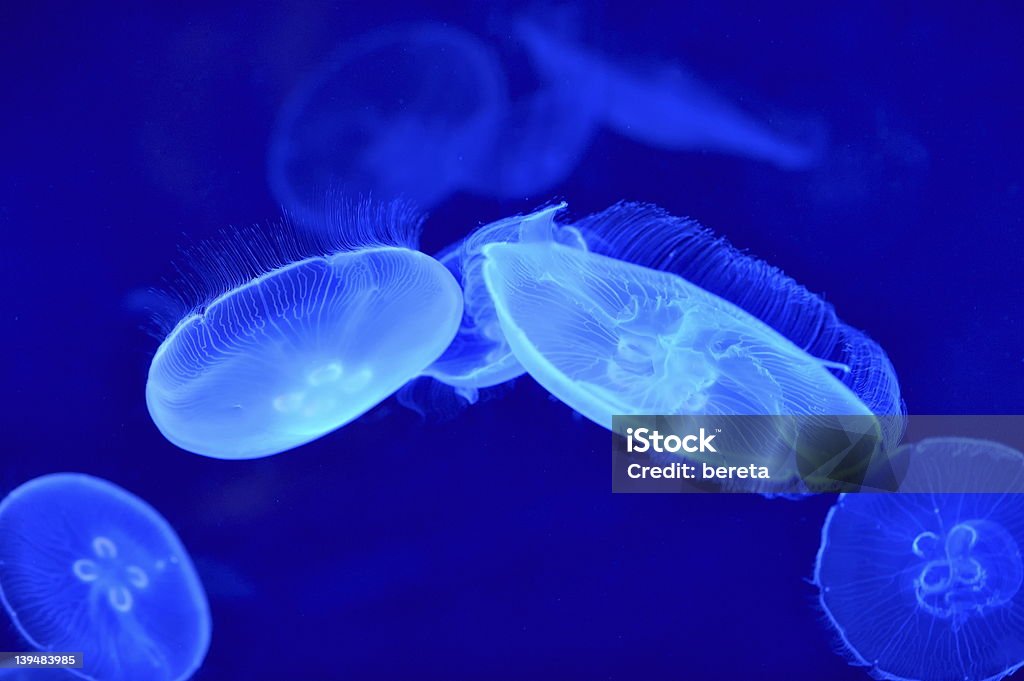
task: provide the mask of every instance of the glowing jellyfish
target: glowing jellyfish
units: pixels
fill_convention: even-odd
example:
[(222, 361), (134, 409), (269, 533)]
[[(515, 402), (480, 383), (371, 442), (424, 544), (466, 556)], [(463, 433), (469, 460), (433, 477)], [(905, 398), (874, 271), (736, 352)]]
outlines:
[(439, 259), (462, 284), (464, 301), (463, 316), (457, 335), (442, 356), (425, 370), (424, 374), (456, 388), (471, 401), (474, 390), (500, 384), (522, 375), (525, 371), (506, 341), (496, 314), (493, 302), (482, 278), (483, 249), (487, 244), (519, 241), (521, 234), (539, 233), (571, 248), (585, 248), (579, 232), (570, 226), (559, 226), (554, 221), (554, 216), (567, 205), (560, 203), (523, 216), (517, 216), (497, 221), (481, 227), (465, 239), (439, 254)]
[(43, 476), (21, 485), (0, 502), (0, 596), (20, 634), (39, 651), (83, 652), (83, 668), (72, 670), (75, 675), (98, 681), (187, 680), (201, 665), (210, 643), (211, 621), (207, 600), (187, 552), (166, 520), (148, 504), (112, 483), (82, 474), (61, 473)]
[(822, 135), (815, 126), (810, 140), (792, 139), (780, 134), (717, 94), (694, 76), (673, 65), (645, 65), (639, 68), (612, 59), (563, 35), (541, 22), (520, 21), (518, 27), (538, 72), (550, 80), (564, 82), (565, 86), (586, 94), (587, 107), (598, 115), (603, 125), (627, 137), (652, 146), (675, 150), (699, 149), (722, 152), (769, 162), (785, 169), (801, 169), (812, 165), (820, 156)]
[[(441, 263), (415, 250), (415, 227), (400, 211), (357, 212), (353, 224), (332, 223), (314, 231), (320, 242), (317, 256), (277, 258), (288, 263), (255, 277), (235, 277), (235, 285), (180, 320), (159, 347), (151, 364), (146, 390), (147, 405), (154, 422), (170, 441), (189, 451), (217, 458), (242, 459), (271, 455), (304, 444), (348, 423), (379, 403), (437, 359), (455, 336), (462, 314), (462, 296), (457, 282)], [(339, 250), (341, 241), (354, 239), (353, 232), (371, 233), (377, 240), (351, 250)], [(334, 241), (325, 235), (329, 228), (339, 233)]]
[(639, 265), (675, 274), (706, 291), (735, 305), (763, 322), (810, 356), (818, 358), (834, 377), (855, 394), (880, 421), (888, 448), (894, 449), (901, 439), (905, 425), (905, 408), (895, 370), (883, 349), (863, 332), (843, 323), (830, 304), (769, 264), (739, 251), (726, 240), (691, 220), (672, 216), (655, 205), (624, 202), (574, 223), (592, 251)]
[[(955, 438), (935, 438), (899, 450), (912, 457), (908, 485), (916, 493), (842, 495), (825, 520), (813, 578), (820, 591), (820, 603), (852, 662), (868, 667), (876, 678), (932, 681), (997, 680), (1024, 666), (1024, 562), (1021, 555), (1024, 527), (1024, 454), (994, 442)], [(951, 491), (961, 489), (977, 490), (968, 494)]]
[(828, 373), (826, 364), (802, 351), (755, 317), (677, 276), (595, 254), (542, 243), (486, 245), (484, 275), (495, 300), (504, 335), (520, 362), (547, 389), (595, 422), (610, 428), (612, 414), (666, 414), (689, 413), (736, 414), (871, 414), (855, 395)]
[[(742, 254), (693, 223), (675, 220), (650, 207), (623, 205), (574, 224), (591, 251), (567, 248), (540, 234), (511, 243), (485, 244), (483, 272), (504, 336), (518, 361), (553, 394), (596, 423), (610, 428), (613, 414), (862, 415), (894, 414), (888, 439), (902, 435), (902, 404), (888, 360), (876, 344), (840, 325), (830, 307), (773, 268)], [(862, 345), (840, 348), (845, 338), (854, 338)], [(876, 412), (865, 399), (883, 402), (883, 410)], [(847, 363), (819, 350), (831, 350), (854, 364)], [(883, 367), (890, 371), (886, 377), (869, 375)], [(679, 265), (692, 276), (685, 278), (673, 270)]]
[(347, 43), (299, 86), (282, 107), (269, 150), (268, 168), (270, 185), (277, 199), (301, 220), (319, 220), (323, 191), (330, 189), (382, 199), (405, 198), (428, 210), (478, 170), (480, 158), (490, 147), (506, 105), (504, 75), (495, 57), (484, 43), (462, 30), (434, 22), (376, 30)]

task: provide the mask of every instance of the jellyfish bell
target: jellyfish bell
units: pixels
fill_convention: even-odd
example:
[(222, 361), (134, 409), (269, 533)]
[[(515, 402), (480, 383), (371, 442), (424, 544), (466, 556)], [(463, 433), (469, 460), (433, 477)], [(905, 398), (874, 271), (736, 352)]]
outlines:
[(996, 442), (967, 438), (945, 437), (933, 437), (899, 447), (893, 458), (905, 472), (899, 490), (905, 494), (930, 494), (940, 491), (951, 494), (985, 493), (994, 494), (1024, 494), (1024, 468), (1021, 451)]
[(359, 193), (385, 199), (404, 198), (427, 210), (457, 188), (477, 169), (479, 158), (489, 149), (506, 104), (504, 74), (489, 47), (467, 32), (438, 22), (387, 27), (356, 38), (344, 45), (299, 85), (282, 107), (269, 147), (268, 170), (270, 185), (278, 201), (304, 221), (318, 219), (320, 192), (336, 186), (351, 194)]
[(745, 422), (758, 446), (740, 454), (736, 463), (772, 466), (772, 483), (743, 484), (743, 490), (780, 495), (842, 490), (862, 485), (890, 489), (899, 481), (884, 455), (897, 445), (905, 427), (905, 414), (894, 370), (879, 345), (839, 321), (831, 307), (774, 268), (743, 253), (691, 221), (674, 218), (653, 206), (621, 204), (562, 229), (573, 238), (562, 243), (535, 221), (525, 221), (517, 240), (484, 240), (480, 249), (488, 312), (499, 324), (502, 339), (517, 362), (553, 395), (598, 424), (612, 429), (612, 415), (642, 414), (794, 417)]
[(579, 233), (571, 226), (558, 225), (554, 217), (567, 206), (563, 202), (537, 210), (527, 215), (510, 217), (483, 226), (462, 241), (441, 252), (437, 257), (462, 284), (464, 303), (462, 320), (457, 334), (442, 356), (425, 370), (424, 374), (469, 395), (474, 391), (504, 383), (521, 375), (525, 372), (506, 341), (495, 311), (493, 302), (482, 277), (483, 251), (487, 244), (518, 241), (522, 239), (548, 241), (566, 244), (570, 248), (586, 248)]
[(885, 351), (865, 333), (843, 322), (832, 305), (768, 263), (740, 251), (723, 238), (691, 220), (674, 216), (651, 204), (622, 202), (574, 223), (591, 251), (641, 266), (678, 275), (690, 283), (740, 308), (772, 329), (806, 354), (817, 359), (829, 373), (857, 397), (878, 420), (887, 450), (895, 450), (904, 433), (906, 412), (896, 372)]
[(821, 607), (840, 640), (843, 651), (854, 664), (869, 667), (876, 678), (957, 681), (964, 679), (998, 680), (1024, 666), (1024, 561), (1021, 553), (1024, 537), (1024, 454), (999, 443), (965, 438), (934, 438), (901, 447), (897, 454), (911, 457), (905, 490), (893, 495), (843, 494), (825, 520), (813, 575)]
[(772, 328), (740, 308), (676, 275), (549, 242), (492, 243), (485, 246), (483, 274), (505, 337), (517, 360), (550, 392), (599, 425), (611, 428), (613, 414), (731, 414), (735, 415), (828, 414), (872, 415), (853, 392), (831, 375), (825, 363), (801, 350)]
[(211, 619), (206, 596), (187, 552), (166, 520), (144, 501), (112, 483), (83, 474), (61, 473), (40, 477), (21, 485), (0, 502), (0, 597), (19, 633), (38, 651), (83, 652), (83, 668), (68, 671), (78, 677), (100, 681), (182, 681), (191, 677), (202, 663), (210, 643)]
[(614, 415), (772, 416), (733, 422), (738, 445), (728, 464), (768, 468), (770, 480), (745, 480), (735, 484), (744, 491), (778, 493), (824, 491), (841, 484), (860, 484), (887, 472), (878, 466), (884, 440), (878, 420), (856, 394), (829, 372), (834, 365), (813, 356), (750, 313), (672, 273), (651, 269), (591, 252), (568, 248), (553, 242), (517, 242), (484, 245), (483, 275), (505, 338), (517, 361), (550, 393), (592, 421), (612, 430)]
[[(462, 313), (462, 296), (457, 282), (441, 263), (413, 249), (418, 228), (402, 210), (389, 208), (376, 210), (357, 209), (348, 222), (334, 222), (311, 232), (317, 235), (317, 254), (277, 258), (286, 263), (256, 276), (235, 278), (238, 283), (180, 320), (160, 345), (151, 363), (146, 389), (147, 404), (154, 423), (172, 443), (195, 453), (222, 459), (247, 459), (275, 454), (312, 441), (348, 423), (381, 402), (438, 358), (455, 336)], [(353, 245), (353, 232), (363, 234), (362, 245)], [(337, 231), (338, 240), (331, 240), (329, 230)]]

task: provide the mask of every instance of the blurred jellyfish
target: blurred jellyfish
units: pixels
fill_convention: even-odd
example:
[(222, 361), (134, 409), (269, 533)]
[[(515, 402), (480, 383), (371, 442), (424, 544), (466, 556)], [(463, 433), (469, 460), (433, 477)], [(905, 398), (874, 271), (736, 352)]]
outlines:
[(270, 144), (268, 164), (269, 182), (276, 199), (302, 221), (318, 221), (323, 207), (319, 200), (328, 189), (385, 199), (404, 198), (427, 210), (464, 183), (479, 168), (481, 156), (490, 148), (506, 105), (504, 75), (489, 47), (467, 32), (436, 22), (380, 29), (348, 42), (298, 86), (282, 107)]
[[(610, 428), (613, 414), (859, 415), (896, 414), (889, 437), (897, 439), (902, 433), (902, 406), (896, 385), (863, 372), (889, 366), (882, 350), (862, 336), (863, 346), (851, 350), (840, 343), (844, 329), (819, 328), (826, 321), (839, 326), (830, 307), (773, 268), (735, 251), (725, 242), (686, 220), (660, 226), (651, 218), (665, 215), (650, 207), (623, 205), (574, 224), (591, 251), (568, 248), (537, 232), (522, 235), (517, 243), (494, 242), (483, 245), (483, 274), (505, 339), (518, 361), (550, 392), (596, 423)], [(881, 390), (896, 390), (882, 412), (874, 412), (864, 399), (879, 400)], [(819, 349), (834, 351), (857, 365), (810, 352)], [(695, 261), (688, 279), (673, 270), (691, 260)], [(634, 263), (650, 255), (644, 267)], [(733, 300), (723, 293), (737, 293)]]
[[(911, 457), (910, 488), (919, 493), (842, 495), (825, 520), (814, 573), (821, 605), (852, 662), (868, 667), (875, 678), (934, 681), (997, 680), (1024, 666), (1024, 594), (1020, 589), (1024, 575), (1021, 552), (1024, 530), (1024, 454), (994, 442), (961, 438), (934, 438), (899, 450)], [(1000, 493), (953, 493), (958, 488)]]
[(544, 193), (564, 181), (574, 170), (597, 129), (596, 112), (586, 99), (586, 93), (573, 89), (569, 84), (561, 83), (537, 91), (513, 103), (501, 121), (499, 131), (478, 169), (467, 182), (466, 188), (474, 193), (502, 199), (525, 199)]
[(318, 202), (328, 188), (386, 199), (404, 198), (427, 210), (455, 191), (464, 190), (499, 198), (526, 198), (554, 188), (574, 170), (601, 125), (644, 143), (670, 149), (707, 149), (768, 161), (784, 168), (805, 168), (816, 160), (820, 143), (790, 140), (739, 110), (679, 69), (631, 69), (571, 40), (549, 23), (525, 16), (511, 22), (509, 32), (525, 52), (535, 72), (536, 87), (511, 96), (503, 68), (489, 46), (465, 31), (440, 24), (426, 23), (381, 29), (348, 42), (297, 87), (281, 108), (268, 153), (268, 178), (275, 197), (302, 222), (317, 222), (324, 207)]
[[(462, 296), (457, 282), (442, 264), (414, 249), (419, 225), (394, 204), (385, 209), (360, 208), (313, 231), (315, 244), (283, 253), (259, 254), (261, 274), (212, 272), (226, 283), (220, 287), (224, 292), (182, 318), (162, 342), (153, 359), (145, 392), (152, 420), (171, 442), (192, 452), (223, 459), (247, 459), (278, 453), (321, 437), (360, 416), (416, 376), (442, 354), (456, 334), (462, 314)], [(238, 268), (229, 258), (215, 258), (212, 264)], [(260, 248), (249, 241), (243, 247), (251, 252)], [(269, 242), (270, 251), (289, 244)]]
[(571, 226), (559, 226), (554, 221), (554, 216), (566, 206), (565, 202), (540, 209), (530, 214), (503, 219), (481, 227), (465, 239), (439, 253), (438, 258), (462, 284), (464, 301), (462, 321), (455, 339), (440, 358), (424, 371), (426, 375), (453, 387), (470, 402), (475, 401), (475, 390), (500, 384), (522, 375), (525, 371), (507, 343), (496, 315), (492, 298), (484, 283), (481, 272), (483, 261), (482, 250), (487, 244), (518, 241), (523, 234), (539, 233), (571, 248), (585, 248), (579, 232)]
[(542, 22), (520, 21), (518, 25), (538, 72), (550, 80), (564, 82), (567, 87), (586, 94), (587, 108), (599, 116), (603, 125), (626, 137), (651, 146), (675, 150), (697, 149), (721, 152), (768, 162), (784, 169), (802, 169), (811, 166), (820, 157), (823, 135), (814, 125), (809, 140), (789, 139), (713, 92), (711, 88), (675, 65), (634, 68), (605, 56), (553, 30)]
[(511, 30), (518, 43), (524, 47), (538, 73), (539, 86), (534, 90), (514, 99), (507, 108), (499, 124), (498, 133), (483, 158), (479, 170), (468, 179), (467, 188), (477, 193), (498, 198), (523, 199), (548, 191), (565, 180), (577, 166), (601, 123), (600, 92), (579, 85), (590, 82), (592, 75), (586, 72), (590, 64), (561, 62), (558, 70), (547, 69), (538, 53), (543, 51), (542, 30), (527, 18), (520, 18), (512, 22)]
[(166, 520), (144, 501), (107, 481), (81, 474), (62, 473), (43, 476), (21, 485), (0, 502), (0, 596), (18, 631), (38, 651), (82, 652), (84, 668), (72, 671), (78, 676), (99, 681), (185, 680), (200, 667), (210, 643), (211, 623), (207, 600), (187, 552)]

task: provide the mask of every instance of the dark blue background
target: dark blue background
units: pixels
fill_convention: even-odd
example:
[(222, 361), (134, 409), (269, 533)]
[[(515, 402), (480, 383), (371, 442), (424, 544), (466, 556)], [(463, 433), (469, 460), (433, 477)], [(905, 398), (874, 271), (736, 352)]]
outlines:
[[(137, 293), (169, 276), (178, 246), (227, 226), (265, 222), (278, 214), (265, 182), (265, 151), (276, 111), (293, 84), (339, 42), (366, 29), (399, 20), (438, 19), (487, 35), (499, 35), (510, 8), (449, 4), (435, 8), (395, 2), (270, 5), (220, 2), (180, 6), (5, 3), (0, 10), (4, 181), (0, 187), (0, 346), (3, 350), (2, 489), (47, 472), (75, 469), (108, 478), (148, 499), (170, 519), (195, 557), (211, 597), (215, 637), (201, 679), (284, 678), (868, 678), (836, 655), (808, 579), (829, 497), (789, 503), (752, 496), (613, 496), (610, 492), (608, 434), (550, 399), (530, 380), (447, 421), (427, 421), (389, 401), (363, 419), (309, 446), (262, 461), (222, 462), (191, 455), (166, 443), (147, 417), (143, 394), (148, 361), (158, 342), (140, 330)], [(597, 6), (579, 11), (581, 35), (615, 53), (677, 58), (733, 101), (818, 117), (830, 127), (831, 150), (819, 168), (799, 174), (720, 155), (659, 152), (602, 132), (566, 184), (517, 204), (457, 195), (434, 212), (423, 239), (426, 250), (438, 248), (480, 223), (564, 196), (578, 216), (625, 198), (652, 201), (705, 223), (829, 298), (847, 322), (866, 330), (890, 352), (912, 413), (1024, 413), (1024, 267), (1021, 10), (1014, 2), (910, 11), (885, 3), (760, 7), (732, 1), (695, 9), (665, 2)], [(19, 645), (6, 629), (4, 649)]]

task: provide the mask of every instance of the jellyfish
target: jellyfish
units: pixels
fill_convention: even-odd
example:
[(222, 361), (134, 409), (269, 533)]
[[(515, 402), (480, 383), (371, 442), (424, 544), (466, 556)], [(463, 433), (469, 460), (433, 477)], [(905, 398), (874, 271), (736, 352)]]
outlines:
[(504, 335), (516, 357), (544, 387), (595, 422), (610, 428), (612, 414), (716, 413), (721, 414), (871, 414), (856, 395), (834, 378), (822, 360), (812, 357), (752, 315), (676, 275), (638, 266), (598, 254), (565, 248), (553, 243), (518, 243), (485, 245), (484, 278), (492, 295)]
[(268, 162), (269, 183), (276, 199), (301, 221), (319, 222), (324, 190), (339, 190), (351, 195), (370, 195), (383, 200), (403, 198), (426, 210), (435, 205), (477, 171), (483, 154), (489, 149), (507, 104), (504, 73), (488, 46), (467, 32), (436, 22), (380, 28), (347, 43), (298, 86), (281, 109), (271, 140)]
[(467, 399), (474, 402), (477, 390), (501, 384), (522, 375), (525, 371), (514, 355), (503, 334), (490, 293), (484, 283), (481, 271), (483, 261), (482, 250), (488, 244), (520, 240), (521, 235), (537, 231), (570, 248), (586, 248), (579, 233), (572, 226), (559, 226), (554, 221), (554, 216), (567, 205), (563, 202), (543, 208), (524, 216), (516, 216), (500, 220), (481, 227), (466, 238), (442, 251), (437, 257), (462, 285), (464, 301), (463, 315), (457, 335), (442, 355), (422, 373), (454, 388)]
[(567, 87), (587, 94), (588, 109), (597, 114), (602, 125), (626, 137), (650, 146), (673, 150), (697, 149), (721, 152), (771, 163), (783, 169), (797, 170), (811, 166), (820, 156), (823, 137), (820, 125), (810, 125), (806, 140), (787, 137), (756, 119), (719, 95), (693, 75), (675, 65), (646, 65), (641, 68), (611, 58), (577, 42), (543, 23), (523, 20), (517, 24), (538, 73), (550, 80), (564, 82)]
[(997, 680), (1024, 666), (1024, 564), (1021, 553), (1024, 525), (1024, 454), (998, 443), (964, 438), (933, 438), (900, 448), (898, 455), (911, 457), (906, 492), (892, 495), (842, 494), (824, 522), (814, 573), (821, 606), (852, 663), (868, 667), (875, 678), (932, 681)]
[(83, 668), (69, 670), (77, 676), (98, 681), (179, 681), (190, 678), (201, 665), (210, 643), (211, 619), (207, 599), (187, 551), (167, 521), (146, 502), (110, 482), (83, 474), (61, 473), (38, 477), (13, 490), (0, 504), (0, 597), (18, 632), (38, 651), (83, 652)]
[[(393, 203), (386, 208), (359, 208), (313, 231), (315, 248), (296, 246), (290, 254), (260, 255), (256, 276), (213, 274), (228, 281), (221, 294), (183, 316), (160, 344), (150, 366), (145, 396), (152, 420), (167, 439), (185, 450), (215, 458), (246, 459), (276, 454), (318, 438), (350, 422), (382, 401), (440, 357), (457, 332), (462, 314), (462, 295), (458, 284), (444, 266), (415, 249), (418, 224)], [(212, 262), (233, 266), (230, 255)], [(247, 253), (260, 250), (250, 242), (243, 245)]]
[(520, 17), (511, 23), (511, 30), (518, 43), (523, 46), (537, 71), (539, 85), (532, 91), (524, 93), (510, 101), (500, 121), (496, 135), (483, 157), (477, 171), (468, 178), (467, 190), (484, 195), (505, 199), (523, 199), (548, 191), (565, 180), (576, 167), (600, 126), (600, 95), (593, 88), (579, 86), (590, 81), (587, 65), (562, 63), (559, 70), (539, 68), (545, 66), (537, 57), (537, 33), (541, 31), (528, 17)]
[(885, 437), (893, 446), (902, 434), (904, 413), (895, 376), (883, 351), (865, 336), (839, 323), (831, 307), (768, 265), (737, 252), (729, 244), (691, 222), (672, 218), (654, 207), (622, 203), (598, 215), (574, 223), (588, 250), (565, 247), (538, 231), (513, 243), (494, 242), (483, 245), (483, 276), (506, 342), (525, 369), (554, 395), (596, 423), (610, 428), (613, 414), (888, 415)]

